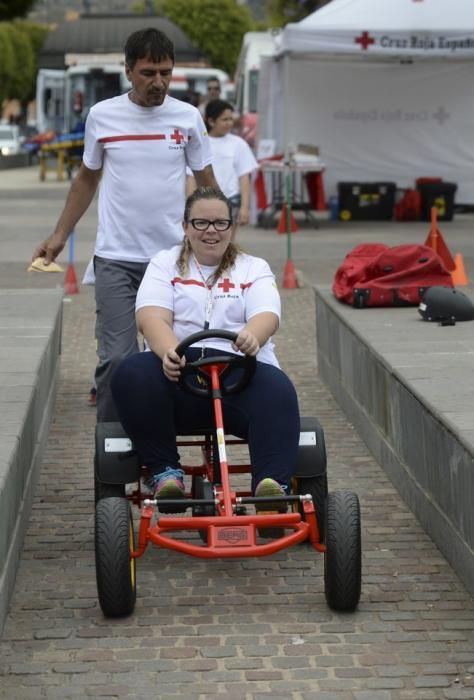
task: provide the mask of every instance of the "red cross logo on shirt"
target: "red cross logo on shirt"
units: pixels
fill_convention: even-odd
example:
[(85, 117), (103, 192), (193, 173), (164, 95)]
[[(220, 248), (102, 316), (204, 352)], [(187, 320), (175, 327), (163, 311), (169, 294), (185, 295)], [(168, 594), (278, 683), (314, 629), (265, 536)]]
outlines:
[(235, 288), (235, 284), (233, 284), (229, 278), (225, 278), (222, 283), (217, 284), (218, 288), (223, 288), (224, 293), (229, 293), (230, 289)]
[(175, 140), (176, 144), (181, 144), (185, 137), (184, 136), (176, 127), (173, 133), (170, 138)]
[(367, 31), (364, 31), (361, 36), (355, 38), (355, 43), (359, 43), (361, 47), (363, 50), (367, 50), (368, 46), (374, 43), (375, 43), (375, 39), (371, 37)]

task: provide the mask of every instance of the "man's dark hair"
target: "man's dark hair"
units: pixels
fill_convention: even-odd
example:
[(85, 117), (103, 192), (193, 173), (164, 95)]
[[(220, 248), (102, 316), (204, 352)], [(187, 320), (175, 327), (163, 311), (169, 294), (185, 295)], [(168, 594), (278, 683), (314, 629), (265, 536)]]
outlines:
[(219, 89), (221, 89), (221, 84), (219, 78), (216, 76), (212, 76), (208, 78), (207, 83), (208, 88), (210, 84), (210, 83), (217, 82), (218, 84)]
[(127, 40), (124, 50), (126, 64), (132, 70), (137, 60), (149, 57), (152, 61), (157, 63), (163, 60), (169, 59), (174, 63), (174, 46), (170, 39), (162, 32), (154, 28), (148, 28), (132, 33)]

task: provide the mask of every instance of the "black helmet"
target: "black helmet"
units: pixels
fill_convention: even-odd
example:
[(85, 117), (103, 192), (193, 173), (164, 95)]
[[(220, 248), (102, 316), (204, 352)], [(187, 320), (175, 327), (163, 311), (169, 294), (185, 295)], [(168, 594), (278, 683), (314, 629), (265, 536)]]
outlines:
[(425, 321), (433, 321), (441, 323), (454, 325), (455, 322), (462, 321), (474, 320), (474, 305), (470, 298), (463, 293), (453, 288), (440, 286), (434, 286), (427, 289), (418, 308), (419, 313)]

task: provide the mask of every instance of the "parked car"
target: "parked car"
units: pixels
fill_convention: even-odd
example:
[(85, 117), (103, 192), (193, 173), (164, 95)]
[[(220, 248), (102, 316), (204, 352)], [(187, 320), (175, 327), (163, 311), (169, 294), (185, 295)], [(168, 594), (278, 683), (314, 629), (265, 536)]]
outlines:
[(0, 124), (0, 155), (5, 156), (17, 154), (22, 151), (22, 143), (23, 139), (21, 136), (19, 126), (15, 125)]

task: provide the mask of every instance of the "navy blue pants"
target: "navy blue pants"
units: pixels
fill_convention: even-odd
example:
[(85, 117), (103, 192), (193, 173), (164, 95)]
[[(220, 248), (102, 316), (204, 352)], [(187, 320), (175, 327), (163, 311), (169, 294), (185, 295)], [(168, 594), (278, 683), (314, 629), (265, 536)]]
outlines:
[[(117, 368), (112, 378), (111, 387), (120, 420), (138, 452), (143, 463), (153, 473), (160, 473), (166, 466), (179, 467), (179, 458), (176, 445), (176, 435), (183, 434), (192, 429), (215, 426), (212, 400), (193, 395), (165, 377), (160, 359), (152, 352), (142, 352), (125, 359)], [(295, 388), (284, 372), (272, 365), (257, 362), (257, 369), (249, 384), (239, 393), (223, 397), (222, 401), (225, 432), (248, 441), (252, 470), (252, 489), (262, 478), (269, 477), (288, 487), (296, 465), (300, 428), (299, 410)], [(200, 357), (200, 349), (192, 348), (185, 353), (189, 361)], [(206, 355), (218, 354), (223, 355), (221, 351), (206, 349)]]

